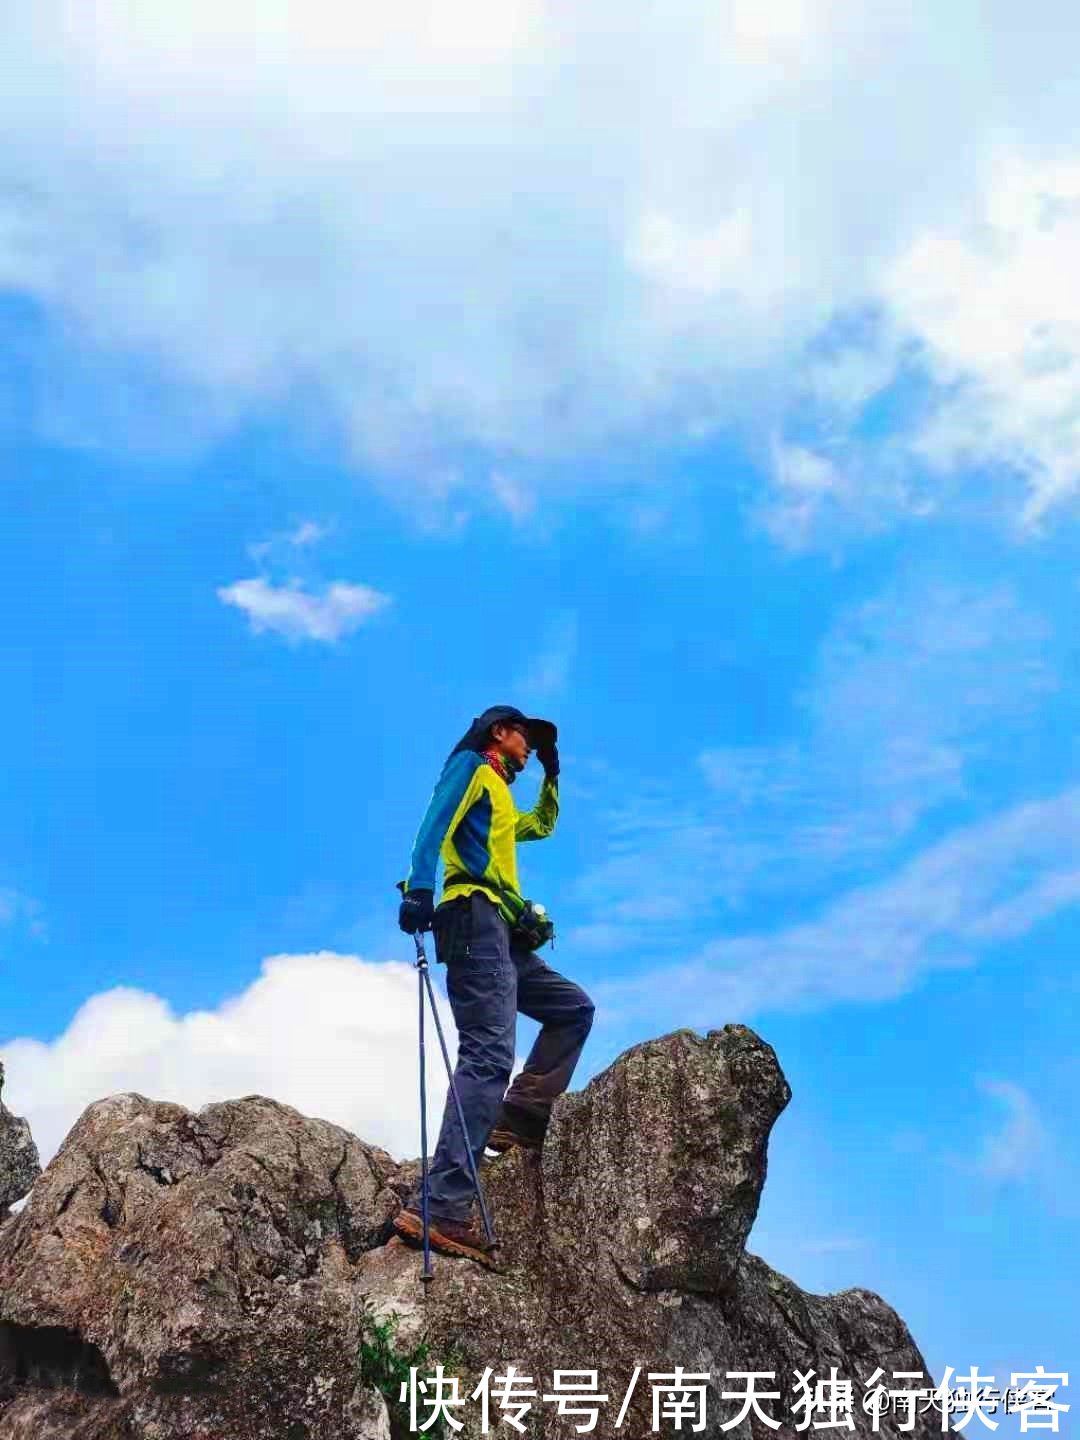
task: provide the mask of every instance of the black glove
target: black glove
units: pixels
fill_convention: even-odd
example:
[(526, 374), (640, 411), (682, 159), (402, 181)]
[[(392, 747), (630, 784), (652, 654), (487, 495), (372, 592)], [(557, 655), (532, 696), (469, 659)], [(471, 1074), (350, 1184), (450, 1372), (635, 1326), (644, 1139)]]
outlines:
[(536, 751), (537, 759), (542, 766), (546, 777), (551, 781), (558, 777), (560, 767), (558, 749), (556, 742), (546, 746), (539, 746)]
[(410, 934), (431, 929), (434, 915), (433, 891), (431, 889), (419, 888), (406, 892), (399, 908), (399, 926), (405, 933)]

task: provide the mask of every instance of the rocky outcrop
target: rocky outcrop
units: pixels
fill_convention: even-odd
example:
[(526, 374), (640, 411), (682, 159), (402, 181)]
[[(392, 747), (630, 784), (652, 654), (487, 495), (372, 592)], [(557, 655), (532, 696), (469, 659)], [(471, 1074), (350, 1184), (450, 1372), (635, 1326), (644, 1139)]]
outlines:
[(95, 1398), (85, 1424), (87, 1437), (271, 1437), (292, 1440), (342, 1440), (372, 1435), (372, 1402), (357, 1370), (360, 1336), (355, 1264), (367, 1250), (385, 1243), (400, 1197), (390, 1185), (398, 1169), (391, 1157), (335, 1127), (259, 1097), (213, 1105), (194, 1115), (181, 1107), (127, 1094), (96, 1103), (83, 1114), (16, 1219), (0, 1234), (0, 1319), (12, 1405), (0, 1424), (2, 1435), (68, 1436), (69, 1402), (59, 1400), (56, 1421), (37, 1392), (75, 1390)]
[[(40, 1172), (39, 1156), (26, 1121), (12, 1115), (0, 1099), (0, 1224), (8, 1217), (10, 1206), (27, 1194)], [(0, 1061), (0, 1094), (2, 1094), (4, 1079), (4, 1066)]]
[[(594, 1432), (637, 1439), (674, 1430), (670, 1419), (654, 1430), (648, 1372), (709, 1372), (706, 1435), (795, 1437), (795, 1371), (862, 1384), (874, 1370), (926, 1370), (901, 1319), (878, 1297), (860, 1289), (825, 1297), (807, 1295), (745, 1250), (765, 1179), (769, 1130), (791, 1095), (771, 1048), (743, 1025), (705, 1035), (685, 1030), (633, 1047), (581, 1091), (560, 1098), (541, 1154), (514, 1151), (486, 1164), (482, 1174), (503, 1247), (500, 1274), (465, 1260), (433, 1255), (434, 1279), (421, 1283), (421, 1255), (392, 1236), (392, 1217), (409, 1192), (418, 1162), (400, 1163), (342, 1130), (259, 1096), (207, 1107), (197, 1113), (135, 1095), (116, 1096), (89, 1107), (35, 1187), (26, 1208), (0, 1231), (0, 1440), (360, 1440), (409, 1433), (396, 1402), (394, 1366), (372, 1360), (380, 1321), (395, 1320), (398, 1367), (411, 1350), (424, 1375), (442, 1357), (468, 1397), (487, 1366), (535, 1377), (526, 1433), (538, 1437), (575, 1436), (583, 1419), (544, 1402), (557, 1369), (595, 1369), (609, 1399)], [(723, 1432), (741, 1406), (720, 1394), (739, 1371), (774, 1371), (783, 1398), (760, 1406), (782, 1424), (777, 1431), (752, 1415)], [(876, 1432), (886, 1436), (938, 1433), (925, 1418), (907, 1431), (886, 1414)], [(481, 1434), (479, 1400), (460, 1411), (466, 1437)], [(618, 1430), (613, 1423), (635, 1365), (642, 1375)], [(854, 1434), (873, 1434), (870, 1417), (857, 1408)]]

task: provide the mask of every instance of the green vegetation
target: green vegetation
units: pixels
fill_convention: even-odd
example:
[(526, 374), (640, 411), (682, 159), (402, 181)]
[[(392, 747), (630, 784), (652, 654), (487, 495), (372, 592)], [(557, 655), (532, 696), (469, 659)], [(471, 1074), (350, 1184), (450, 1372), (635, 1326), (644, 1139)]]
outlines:
[[(437, 1364), (442, 1363), (445, 1375), (456, 1375), (464, 1379), (462, 1368), (465, 1356), (455, 1346), (436, 1356), (425, 1340), (408, 1350), (399, 1350), (394, 1341), (402, 1316), (392, 1311), (380, 1319), (367, 1305), (362, 1305), (359, 1367), (364, 1382), (380, 1391), (386, 1399), (393, 1440), (403, 1440), (414, 1433), (421, 1433), (436, 1440), (449, 1440), (451, 1429), (442, 1413), (424, 1430), (415, 1432), (409, 1430), (409, 1403), (400, 1399), (403, 1384), (407, 1386), (411, 1368), (416, 1367), (419, 1381), (433, 1375)], [(467, 1399), (467, 1386), (463, 1382), (459, 1387), (460, 1396)]]

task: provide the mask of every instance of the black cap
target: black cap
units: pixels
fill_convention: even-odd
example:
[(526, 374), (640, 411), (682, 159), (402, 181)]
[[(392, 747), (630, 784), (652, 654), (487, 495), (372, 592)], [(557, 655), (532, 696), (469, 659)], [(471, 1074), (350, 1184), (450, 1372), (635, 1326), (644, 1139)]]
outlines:
[(462, 750), (480, 750), (490, 743), (492, 726), (497, 723), (516, 723), (524, 726), (530, 747), (536, 749), (553, 744), (557, 741), (557, 727), (552, 721), (536, 717), (529, 717), (515, 706), (492, 706), (474, 719), (470, 728), (450, 753), (455, 754)]

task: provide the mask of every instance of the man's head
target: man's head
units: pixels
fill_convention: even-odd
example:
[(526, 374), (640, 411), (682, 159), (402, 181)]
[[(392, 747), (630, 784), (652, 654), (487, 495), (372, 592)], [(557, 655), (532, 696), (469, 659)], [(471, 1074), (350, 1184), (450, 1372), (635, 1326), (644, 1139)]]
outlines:
[(507, 759), (518, 773), (525, 769), (531, 750), (525, 722), (511, 719), (504, 721), (496, 721), (490, 728), (492, 740), (499, 753)]
[(523, 769), (529, 753), (534, 750), (542, 753), (545, 747), (553, 746), (557, 739), (557, 728), (551, 721), (527, 716), (515, 706), (492, 706), (474, 718), (471, 726), (450, 753), (448, 760), (461, 751), (480, 751), (493, 746), (506, 756), (511, 770), (507, 783), (512, 783), (519, 770)]

